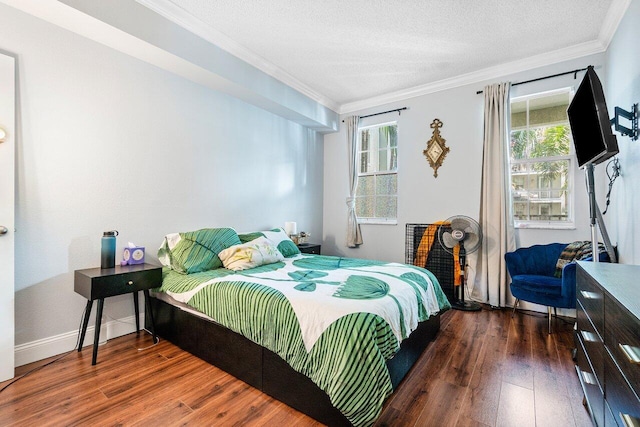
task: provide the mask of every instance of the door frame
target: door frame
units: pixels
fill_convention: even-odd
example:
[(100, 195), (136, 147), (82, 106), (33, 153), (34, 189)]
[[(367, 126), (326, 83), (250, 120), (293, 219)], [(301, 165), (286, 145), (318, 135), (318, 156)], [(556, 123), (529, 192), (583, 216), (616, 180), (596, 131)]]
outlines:
[(13, 378), (15, 370), (15, 241), (14, 237), (15, 227), (15, 205), (16, 129), (16, 115), (17, 55), (0, 50), (0, 127), (5, 130), (6, 134), (4, 141), (0, 142), (0, 189), (0, 225), (7, 228), (6, 234), (0, 235), (0, 381)]

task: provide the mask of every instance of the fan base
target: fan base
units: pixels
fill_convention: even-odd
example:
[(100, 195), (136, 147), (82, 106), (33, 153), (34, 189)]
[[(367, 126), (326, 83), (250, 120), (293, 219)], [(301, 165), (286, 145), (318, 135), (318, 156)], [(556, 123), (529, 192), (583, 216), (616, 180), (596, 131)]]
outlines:
[(479, 311), (482, 309), (479, 303), (472, 301), (463, 301), (459, 300), (451, 303), (452, 308), (455, 309), (465, 311)]

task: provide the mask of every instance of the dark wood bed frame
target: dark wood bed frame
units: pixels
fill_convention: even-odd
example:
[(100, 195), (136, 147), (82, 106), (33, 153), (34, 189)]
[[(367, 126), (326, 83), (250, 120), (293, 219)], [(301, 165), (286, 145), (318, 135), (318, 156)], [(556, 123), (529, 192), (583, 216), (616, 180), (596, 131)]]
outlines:
[[(344, 415), (332, 405), (327, 394), (308, 378), (294, 370), (278, 355), (221, 325), (206, 319), (187, 312), (151, 296), (150, 301), (153, 314), (156, 334), (173, 343), (182, 349), (218, 367), (259, 390), (329, 426), (347, 426), (351, 425)], [(429, 342), (433, 340), (439, 331), (440, 319), (439, 315), (420, 323), (419, 327), (407, 339), (402, 342), (400, 351), (387, 363), (389, 369), (394, 390), (418, 359)], [(146, 324), (149, 329), (150, 321), (147, 314)]]

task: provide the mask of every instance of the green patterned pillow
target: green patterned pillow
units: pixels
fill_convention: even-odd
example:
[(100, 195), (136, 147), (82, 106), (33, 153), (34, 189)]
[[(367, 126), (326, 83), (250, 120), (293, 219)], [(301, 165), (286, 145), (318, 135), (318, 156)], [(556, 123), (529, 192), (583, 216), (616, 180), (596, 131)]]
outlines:
[(274, 243), (283, 256), (288, 258), (300, 254), (300, 251), (296, 244), (290, 239), (282, 228), (276, 228), (271, 230), (240, 234), (239, 236), (241, 243), (247, 243), (259, 237), (265, 237)]
[(189, 274), (215, 269), (223, 265), (217, 254), (227, 248), (241, 243), (235, 230), (231, 228), (213, 228), (181, 233), (176, 233), (165, 236), (163, 243), (158, 252), (158, 257), (161, 263), (178, 272)]

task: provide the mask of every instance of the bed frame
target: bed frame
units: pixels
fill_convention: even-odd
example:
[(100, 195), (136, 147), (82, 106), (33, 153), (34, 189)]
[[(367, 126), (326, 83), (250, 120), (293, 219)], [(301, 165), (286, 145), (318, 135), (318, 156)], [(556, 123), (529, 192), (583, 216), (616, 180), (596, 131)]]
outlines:
[[(280, 401), (329, 426), (347, 426), (351, 425), (344, 415), (332, 405), (327, 394), (308, 378), (294, 370), (278, 355), (231, 330), (214, 322), (187, 312), (151, 296), (150, 301), (153, 314), (156, 334), (173, 343), (182, 349), (212, 364)], [(402, 342), (400, 350), (391, 360), (387, 361), (394, 390), (414, 364), (425, 348), (437, 335), (440, 325), (440, 318), (438, 314), (419, 324), (410, 337)], [(150, 320), (147, 314), (146, 324), (149, 329)]]

